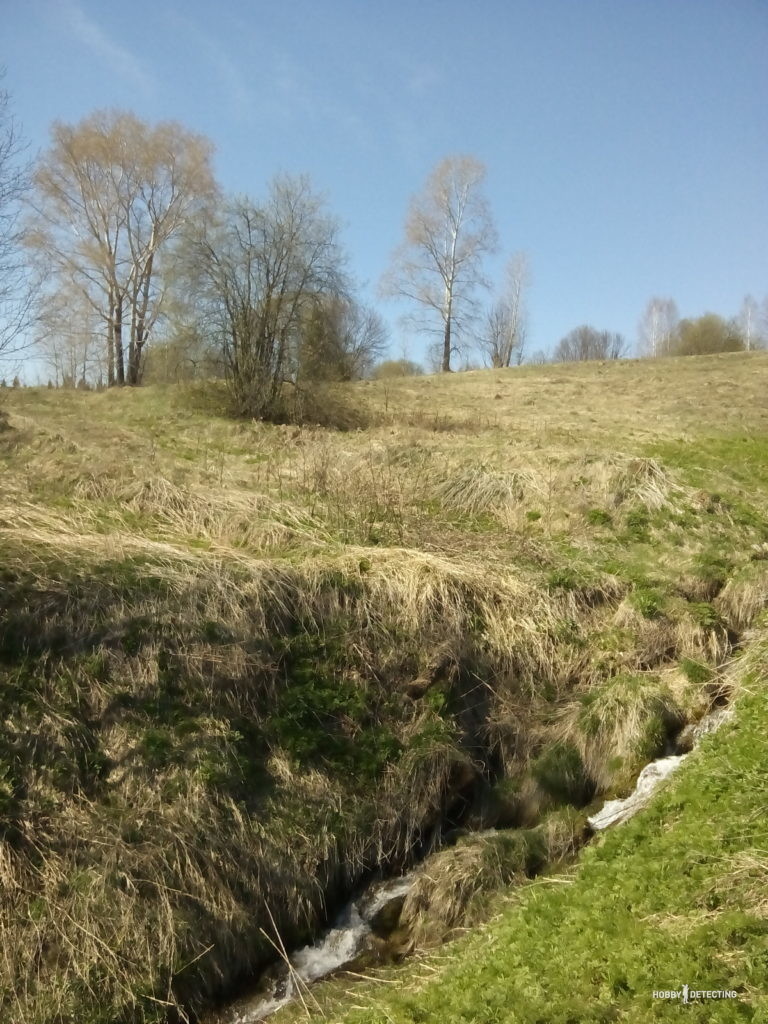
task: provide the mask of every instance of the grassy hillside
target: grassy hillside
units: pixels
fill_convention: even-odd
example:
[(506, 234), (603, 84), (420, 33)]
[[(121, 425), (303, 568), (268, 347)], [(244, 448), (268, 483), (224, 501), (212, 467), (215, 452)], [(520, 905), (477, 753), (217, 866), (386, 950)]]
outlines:
[[(276, 929), (289, 945), (307, 935), (354, 883), (378, 865), (404, 866), (456, 825), (512, 825), (553, 834), (553, 823), (600, 795), (626, 791), (639, 767), (729, 688), (722, 669), (765, 607), (768, 584), (768, 357), (751, 354), (654, 362), (527, 368), (354, 385), (327, 399), (343, 403), (349, 431), (279, 427), (228, 420), (216, 388), (123, 391), (98, 394), (24, 389), (2, 395), (11, 426), (0, 435), (0, 830), (0, 1016), (22, 1024), (159, 1020), (173, 1007), (203, 1008), (269, 958)], [(432, 942), (471, 917), (475, 895), (470, 884), (445, 914), (441, 893), (432, 893), (413, 935)], [(542, 867), (518, 859), (489, 873), (493, 886)]]

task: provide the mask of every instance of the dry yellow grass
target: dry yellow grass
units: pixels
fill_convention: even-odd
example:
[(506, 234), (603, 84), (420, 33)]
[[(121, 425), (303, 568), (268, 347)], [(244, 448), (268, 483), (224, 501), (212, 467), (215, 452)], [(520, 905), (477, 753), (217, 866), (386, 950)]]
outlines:
[[(227, 420), (216, 387), (103, 393), (15, 390), (3, 396), (12, 428), (0, 436), (0, 683), (6, 684), (6, 740), (0, 752), (0, 812), (12, 841), (0, 861), (0, 1008), (24, 1024), (131, 1009), (137, 1021), (179, 1000), (199, 1006), (267, 951), (259, 937), (266, 903), (289, 938), (322, 916), (324, 904), (379, 862), (406, 864), (452, 802), (504, 775), (519, 784), (520, 819), (525, 821), (558, 800), (550, 762), (553, 745), (572, 747), (593, 789), (627, 782), (622, 767), (653, 751), (675, 725), (705, 709), (738, 637), (763, 613), (768, 593), (768, 473), (755, 460), (768, 443), (768, 355), (751, 354), (716, 358), (543, 367), (356, 384), (340, 391), (370, 424), (360, 431), (286, 428)], [(445, 921), (457, 926), (481, 875), (492, 886), (511, 879), (520, 865), (486, 845), (459, 852), (460, 870), (444, 854), (442, 886), (458, 882)], [(336, 743), (329, 754), (312, 730)]]

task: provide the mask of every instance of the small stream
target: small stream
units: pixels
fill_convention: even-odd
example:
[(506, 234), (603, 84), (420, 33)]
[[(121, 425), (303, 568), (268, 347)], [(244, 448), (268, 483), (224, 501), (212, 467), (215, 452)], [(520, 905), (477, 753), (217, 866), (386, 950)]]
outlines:
[(414, 879), (412, 874), (373, 883), (359, 896), (344, 907), (332, 925), (315, 942), (291, 953), (289, 966), (283, 963), (276, 964), (263, 975), (261, 990), (235, 1003), (221, 1019), (222, 1024), (256, 1024), (298, 996), (305, 987), (350, 964), (373, 944), (377, 917), (388, 908), (400, 907)]
[[(363, 954), (374, 949), (381, 914), (390, 914), (396, 918), (416, 875), (415, 871), (404, 876), (372, 883), (362, 894), (346, 904), (333, 923), (316, 941), (292, 953), (289, 964), (278, 963), (264, 972), (258, 991), (233, 1003), (218, 1019), (223, 1024), (257, 1024), (298, 996), (305, 987), (351, 964)], [(689, 747), (688, 751), (657, 759), (645, 767), (639, 776), (633, 793), (625, 799), (607, 801), (600, 811), (587, 819), (592, 830), (598, 832), (629, 819), (648, 803), (659, 784), (679, 767), (697, 745), (702, 736), (717, 729), (733, 716), (732, 708), (718, 708), (684, 731), (682, 748)]]
[(641, 772), (637, 780), (634, 791), (625, 799), (607, 801), (599, 812), (587, 819), (591, 828), (597, 832), (629, 819), (648, 803), (653, 793), (661, 782), (669, 775), (675, 771), (697, 745), (703, 736), (716, 730), (733, 716), (733, 710), (729, 708), (718, 708), (704, 717), (695, 725), (683, 731), (684, 740), (690, 746), (687, 752), (660, 758), (648, 764)]

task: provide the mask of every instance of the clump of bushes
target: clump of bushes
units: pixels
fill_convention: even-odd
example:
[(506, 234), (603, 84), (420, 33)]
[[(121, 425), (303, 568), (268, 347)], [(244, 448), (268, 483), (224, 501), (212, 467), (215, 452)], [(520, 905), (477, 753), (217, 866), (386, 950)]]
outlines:
[(420, 376), (424, 374), (424, 369), (419, 363), (406, 359), (399, 359), (397, 360), (386, 360), (379, 363), (374, 367), (371, 373), (372, 380), (386, 379), (415, 376)]

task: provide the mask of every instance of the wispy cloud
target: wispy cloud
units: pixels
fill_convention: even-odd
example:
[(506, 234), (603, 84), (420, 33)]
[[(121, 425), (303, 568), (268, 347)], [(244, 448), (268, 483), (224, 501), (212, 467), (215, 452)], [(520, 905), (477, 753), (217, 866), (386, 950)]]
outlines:
[(227, 115), (232, 115), (238, 120), (247, 120), (256, 102), (256, 95), (243, 69), (227, 46), (216, 36), (208, 25), (204, 28), (181, 10), (169, 10), (163, 12), (164, 19), (176, 35), (182, 34), (186, 37), (185, 42), (195, 54), (195, 63), (202, 68), (209, 69), (223, 94), (226, 104), (223, 108)]
[(84, 45), (107, 67), (147, 95), (152, 94), (155, 90), (155, 80), (136, 56), (123, 46), (116, 42), (73, 0), (67, 0), (57, 8), (71, 33)]
[(406, 71), (404, 77), (406, 90), (413, 96), (421, 98), (429, 95), (441, 86), (443, 77), (440, 71), (433, 65), (426, 63), (420, 63), (413, 66), (410, 71)]

